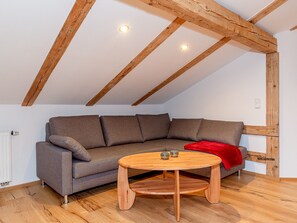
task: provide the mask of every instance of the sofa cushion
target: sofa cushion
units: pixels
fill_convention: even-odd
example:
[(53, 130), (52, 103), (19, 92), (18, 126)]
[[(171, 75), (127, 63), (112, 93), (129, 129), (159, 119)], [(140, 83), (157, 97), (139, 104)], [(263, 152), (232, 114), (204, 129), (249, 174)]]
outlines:
[(143, 140), (139, 124), (136, 116), (101, 116), (101, 121), (104, 134), (105, 140), (108, 146), (123, 144), (130, 143), (143, 142)]
[(103, 136), (100, 121), (98, 115), (90, 115), (88, 116), (79, 116), (57, 117), (52, 118), (49, 120), (50, 128), (50, 133), (53, 135), (58, 135), (67, 136), (71, 137), (80, 143), (84, 147), (87, 149), (99, 147), (106, 146)]
[(199, 128), (201, 123), (201, 119), (172, 119), (167, 139), (168, 138), (183, 139), (187, 140), (191, 140), (196, 141)]
[(204, 140), (220, 142), (230, 144), (236, 146), (240, 145), (239, 144), (243, 128), (243, 122), (220, 121), (203, 119), (198, 132), (197, 138), (198, 142), (200, 140)]
[(138, 114), (137, 116), (140, 126), (142, 134), (144, 141), (150, 140), (154, 139), (167, 138), (168, 133), (170, 125), (170, 119), (168, 114), (152, 115), (142, 115)]
[(108, 171), (113, 170), (118, 168), (118, 160), (123, 157), (129, 155), (139, 153), (148, 152), (165, 151), (161, 148), (156, 146), (149, 145), (145, 145), (142, 143), (132, 143), (134, 144), (129, 144), (113, 146), (111, 147), (97, 148), (89, 150), (88, 151), (92, 157), (92, 161), (88, 162), (83, 162), (76, 160), (73, 161), (73, 177), (78, 178)]
[(144, 142), (144, 145), (151, 146), (153, 146), (161, 148), (169, 151), (170, 150), (184, 150), (184, 145), (194, 142), (189, 140), (171, 139), (158, 139), (156, 140), (151, 140)]
[(54, 144), (61, 147), (69, 150), (72, 152), (72, 156), (77, 159), (79, 160), (86, 161), (91, 161), (91, 157), (87, 150), (78, 142), (74, 139), (70, 137), (64, 136), (55, 135), (51, 135), (49, 138), (49, 141)]

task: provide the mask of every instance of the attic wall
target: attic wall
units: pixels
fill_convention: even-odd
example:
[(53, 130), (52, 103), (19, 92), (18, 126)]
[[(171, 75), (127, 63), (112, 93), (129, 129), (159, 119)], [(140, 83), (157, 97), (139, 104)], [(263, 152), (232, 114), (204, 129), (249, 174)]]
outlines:
[[(170, 113), (171, 117), (182, 117), (186, 118), (191, 117), (230, 120), (242, 120), (247, 125), (266, 125), (266, 104), (265, 55), (253, 53), (246, 53), (246, 54), (204, 79), (195, 85), (164, 104), (166, 110)], [(297, 124), (297, 102), (295, 98), (297, 94), (297, 90), (296, 86), (297, 80), (297, 67), (296, 60), (297, 44), (296, 42), (297, 32), (286, 31), (277, 35), (280, 55), (280, 160), (280, 177), (297, 177), (296, 171), (297, 167), (296, 159), (297, 153), (295, 139), (295, 128)], [(266, 153), (266, 141), (265, 137), (259, 136), (243, 136), (241, 140), (240, 144), (247, 147), (252, 151), (262, 152)], [(246, 170), (263, 174), (266, 174), (266, 168), (264, 164), (256, 163), (247, 161)], [(255, 99), (261, 99), (261, 109), (255, 109)]]
[(22, 107), (18, 105), (0, 105), (0, 131), (13, 130), (20, 132), (19, 136), (12, 137), (12, 174), (13, 180), (9, 186), (21, 184), (38, 180), (36, 176), (36, 161), (35, 144), (39, 141), (44, 141), (45, 135), (45, 124), (49, 119), (50, 117), (57, 116), (77, 115), (94, 114), (104, 115), (105, 114), (114, 115), (119, 114), (123, 115), (125, 114), (148, 113), (152, 114), (157, 113), (162, 113), (163, 111), (162, 106), (158, 105), (144, 105), (135, 107), (120, 105), (105, 105), (89, 107), (77, 105), (35, 105), (31, 107)]
[(281, 175), (284, 177), (297, 177), (297, 172), (296, 174), (297, 167), (296, 156), (297, 158), (296, 139), (297, 113), (297, 102), (296, 98), (297, 92), (297, 65), (296, 61), (297, 43), (296, 41), (297, 37), (297, 30), (293, 31), (288, 31), (281, 33), (277, 35), (280, 45), (279, 44), (280, 58), (280, 125), (280, 148), (281, 152), (280, 155)]
[[(241, 120), (247, 125), (253, 125), (266, 126), (266, 90), (265, 55), (254, 53), (247, 53), (206, 78), (183, 93), (166, 103), (165, 107), (170, 113), (171, 117), (192, 117), (236, 121)], [(261, 152), (265, 153), (266, 149), (265, 145), (266, 141), (265, 137), (259, 136), (248, 136), (244, 135), (241, 140), (240, 144), (248, 148), (253, 151)], [(259, 173), (266, 174), (266, 165), (247, 161), (246, 168), (247, 170)], [(255, 99), (261, 99), (261, 109), (254, 109), (254, 103)]]

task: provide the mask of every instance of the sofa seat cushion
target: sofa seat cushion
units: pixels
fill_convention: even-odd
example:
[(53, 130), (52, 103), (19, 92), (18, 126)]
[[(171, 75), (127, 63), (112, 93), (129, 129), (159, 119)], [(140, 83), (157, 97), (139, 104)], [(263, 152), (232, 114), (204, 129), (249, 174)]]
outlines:
[(220, 121), (203, 119), (198, 132), (197, 139), (198, 141), (203, 140), (219, 142), (229, 144), (236, 146), (240, 145), (239, 144), (244, 125), (243, 126), (243, 122)]
[(105, 139), (107, 146), (111, 146), (123, 144), (132, 143), (143, 142), (143, 139), (138, 121), (136, 116), (101, 116), (101, 121)]
[(166, 113), (167, 114), (153, 115), (142, 115), (138, 114), (137, 116), (140, 126), (142, 134), (144, 141), (150, 140), (163, 138), (167, 138), (168, 133), (170, 126), (170, 119), (168, 114)]
[(102, 147), (106, 145), (104, 140), (100, 122), (98, 115), (90, 115), (86, 116), (76, 116), (60, 117), (56, 117), (50, 118), (49, 122), (50, 128), (50, 135), (56, 135), (67, 136), (72, 138), (79, 142), (81, 145), (87, 149), (92, 148)]
[(138, 153), (162, 151), (162, 148), (152, 145), (145, 145), (142, 143), (134, 143), (132, 144), (128, 144), (109, 147), (97, 148), (88, 150), (92, 158), (91, 162), (84, 162), (76, 160), (73, 160), (73, 177), (78, 178), (111, 170), (118, 169), (118, 160), (123, 157), (129, 155)]
[(202, 119), (172, 119), (172, 120), (167, 138), (171, 138), (180, 139), (197, 141), (197, 136), (198, 132), (201, 122)]

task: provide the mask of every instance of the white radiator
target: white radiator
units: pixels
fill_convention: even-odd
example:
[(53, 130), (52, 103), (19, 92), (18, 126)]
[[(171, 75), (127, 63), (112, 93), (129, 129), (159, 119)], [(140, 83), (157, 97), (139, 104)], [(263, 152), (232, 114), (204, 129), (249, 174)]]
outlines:
[(0, 132), (0, 185), (3, 186), (8, 185), (11, 180), (12, 176), (11, 171), (12, 173), (12, 163), (11, 146), (11, 132), (7, 132), (9, 131), (5, 132)]

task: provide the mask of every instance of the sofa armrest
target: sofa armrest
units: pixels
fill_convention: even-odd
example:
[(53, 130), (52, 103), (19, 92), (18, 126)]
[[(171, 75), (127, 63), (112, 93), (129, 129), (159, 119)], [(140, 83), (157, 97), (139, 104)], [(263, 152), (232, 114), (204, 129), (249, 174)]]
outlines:
[(54, 145), (48, 142), (37, 142), (36, 147), (36, 158), (37, 172), (37, 176), (62, 196), (72, 194), (72, 153), (69, 151), (60, 147)]

